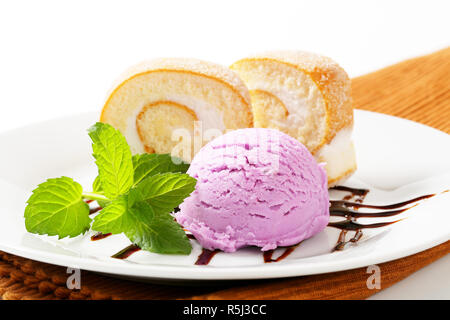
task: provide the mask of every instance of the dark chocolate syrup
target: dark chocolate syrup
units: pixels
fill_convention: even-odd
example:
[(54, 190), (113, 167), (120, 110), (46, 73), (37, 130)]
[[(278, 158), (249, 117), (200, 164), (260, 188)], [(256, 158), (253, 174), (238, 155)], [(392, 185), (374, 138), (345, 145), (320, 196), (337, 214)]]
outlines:
[(405, 201), (388, 205), (372, 205), (360, 203), (356, 203), (340, 200), (334, 200), (330, 201), (331, 205), (331, 208), (336, 207), (344, 207), (363, 208), (384, 209), (394, 209), (403, 207), (406, 205), (411, 204), (418, 201), (430, 198), (436, 195), (437, 194), (430, 194), (422, 196), (421, 196)]
[[(355, 201), (351, 203), (361, 204), (364, 200), (370, 190), (366, 189), (354, 188), (343, 186), (336, 186), (330, 189), (335, 190), (349, 192), (349, 195), (344, 196), (341, 202), (344, 203), (351, 201)], [(334, 248), (333, 251), (339, 250), (343, 250), (346, 244), (350, 242), (355, 243), (361, 238), (363, 234), (361, 230), (356, 230), (355, 236), (348, 241), (346, 241), (346, 237), (348, 230), (342, 228), (338, 238), (337, 243)], [(348, 221), (355, 220), (356, 218), (351, 216), (348, 211), (343, 214)], [(335, 213), (332, 209), (333, 203), (331, 200), (330, 215), (338, 215), (339, 213), (337, 209)], [(356, 211), (359, 208), (353, 207)]]
[(298, 245), (299, 244), (284, 248), (285, 251), (278, 257), (274, 259), (272, 257), (275, 250), (269, 250), (264, 252), (263, 255), (264, 261), (265, 263), (278, 262), (282, 260), (288, 256), (296, 249)]
[(328, 226), (337, 228), (342, 230), (349, 231), (356, 231), (369, 228), (378, 228), (383, 227), (397, 222), (401, 220), (399, 220), (388, 222), (377, 223), (369, 224), (360, 224), (349, 219), (337, 222), (329, 222)]
[(208, 265), (211, 260), (216, 254), (220, 252), (221, 251), (217, 249), (213, 251), (204, 248), (203, 247), (202, 252), (198, 257), (196, 263), (195, 261), (195, 265)]
[[(437, 194), (430, 194), (421, 196), (402, 202), (386, 205), (371, 205), (362, 203), (370, 190), (364, 189), (359, 189), (341, 186), (338, 186), (331, 189), (342, 191), (350, 192), (350, 195), (345, 196), (342, 200), (336, 200), (330, 201), (330, 215), (333, 216), (345, 217), (346, 220), (335, 222), (331, 222), (327, 225), (341, 230), (337, 243), (333, 251), (338, 250), (343, 250), (347, 243), (356, 243), (363, 235), (362, 229), (386, 227), (385, 226), (401, 221), (401, 219), (396, 221), (367, 224), (360, 224), (356, 222), (356, 219), (362, 217), (367, 218), (384, 217), (388, 217), (397, 215), (416, 206), (417, 204), (404, 208), (403, 207), (434, 196)], [(357, 211), (361, 208), (380, 209), (398, 209), (386, 211), (370, 213)], [(345, 240), (348, 231), (355, 231), (355, 235), (348, 241)], [(356, 202), (349, 202), (350, 199), (354, 200)]]
[(366, 189), (350, 188), (351, 187), (341, 186), (336, 186), (330, 189), (335, 190), (349, 192), (351, 193), (342, 199), (346, 201), (355, 200), (355, 202), (361, 203), (365, 200), (364, 199), (370, 190)]
[[(220, 250), (216, 250), (212, 251), (204, 248), (202, 248), (202, 251), (198, 257), (195, 263), (195, 265), (208, 265), (212, 259), (216, 254), (220, 252)], [(187, 234), (186, 234), (189, 239), (196, 240), (195, 236), (193, 234), (189, 233)]]
[(132, 244), (117, 253), (111, 256), (112, 258), (121, 259), (125, 259), (132, 255), (134, 253), (141, 250), (142, 249), (137, 246), (138, 245)]
[(349, 209), (345, 207), (336, 206), (335, 208), (333, 205), (330, 208), (330, 215), (333, 216), (349, 217), (353, 218), (372, 217), (388, 217), (392, 216), (397, 215), (407, 210), (415, 206), (413, 206), (397, 210), (395, 210), (373, 213), (361, 212)]
[[(195, 263), (195, 265), (208, 265), (212, 259), (216, 254), (220, 252), (221, 251), (217, 249), (213, 251), (203, 248), (202, 247), (202, 251), (198, 257)], [(189, 233), (185, 235), (190, 239), (196, 240), (195, 236), (193, 234)]]
[[(132, 244), (110, 257), (120, 259), (125, 259), (132, 255), (134, 253), (141, 250), (142, 249), (137, 246), (138, 245)], [(198, 261), (203, 261), (206, 263), (200, 263), (198, 264), (203, 264), (205, 265), (209, 263), (209, 262), (216, 253), (213, 252), (213, 253), (209, 259), (207, 259), (208, 253), (201, 252), (203, 253), (198, 257)], [(105, 234), (99, 233), (91, 237), (91, 240), (99, 240), (107, 237), (111, 235), (111, 233)], [(191, 234), (187, 234), (187, 237), (191, 239), (195, 239), (195, 237)], [(203, 249), (203, 250), (208, 251), (210, 250)], [(95, 239), (93, 238), (96, 237)]]
[(89, 215), (93, 214), (103, 209), (101, 208), (103, 207), (98, 206), (98, 207), (91, 208), (89, 211)]
[(104, 234), (104, 233), (99, 232), (95, 234), (96, 235), (91, 236), (91, 241), (95, 241), (103, 239), (110, 236), (111, 234), (112, 236), (112, 233), (108, 233)]
[[(328, 226), (336, 228), (341, 230), (337, 243), (333, 251), (338, 250), (343, 250), (346, 244), (351, 243), (355, 243), (360, 240), (363, 235), (362, 229), (367, 229), (384, 227), (395, 223), (403, 219), (394, 221), (369, 224), (360, 224), (355, 220), (362, 217), (366, 218), (375, 217), (388, 217), (397, 215), (419, 204), (415, 204), (404, 209), (403, 207), (416, 202), (433, 197), (437, 194), (430, 194), (418, 197), (402, 202), (386, 205), (375, 205), (363, 204), (364, 199), (370, 190), (354, 188), (343, 186), (336, 186), (330, 189), (341, 191), (349, 192), (350, 194), (343, 197), (343, 200), (334, 200), (330, 201), (330, 215), (333, 216), (345, 217), (347, 219), (336, 222), (329, 222)], [(279, 262), (288, 256), (300, 245), (298, 244), (292, 246), (284, 248), (286, 250), (278, 257), (273, 259), (274, 250), (268, 250), (263, 253), (264, 263)], [(211, 251), (203, 248), (201, 253), (196, 260), (195, 265), (208, 265), (212, 259), (220, 250)], [(137, 251), (142, 250), (137, 246), (132, 244), (111, 257), (119, 259), (125, 259)], [(361, 208), (378, 209), (398, 209), (381, 212), (370, 213), (357, 211)], [(91, 237), (92, 240), (98, 240), (104, 238), (112, 234), (105, 234), (99, 233)], [(349, 231), (356, 232), (352, 238), (346, 241), (346, 236)], [(94, 213), (102, 209), (101, 207), (90, 209), (90, 214)], [(188, 232), (187, 238), (195, 240), (195, 236)], [(441, 192), (443, 193), (448, 192), (448, 190)]]

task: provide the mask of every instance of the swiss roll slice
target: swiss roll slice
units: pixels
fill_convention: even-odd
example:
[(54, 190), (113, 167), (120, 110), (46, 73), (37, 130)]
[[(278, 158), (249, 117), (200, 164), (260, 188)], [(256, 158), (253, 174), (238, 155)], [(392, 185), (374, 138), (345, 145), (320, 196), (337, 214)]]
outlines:
[(347, 73), (335, 62), (329, 58), (308, 52), (288, 51), (270, 52), (245, 58), (234, 63), (230, 68), (235, 71), (246, 84), (250, 93), (255, 127), (274, 128), (284, 132), (297, 139), (304, 144), (315, 157), (317, 161), (326, 163), (326, 168), (329, 186), (335, 185), (351, 175), (356, 169), (355, 153), (351, 137), (353, 125), (353, 111), (351, 95), (351, 84)]
[(170, 58), (165, 58), (144, 62), (131, 68), (124, 73), (113, 87), (104, 105), (100, 120), (114, 126), (124, 134), (131, 148), (133, 153), (170, 153), (188, 162), (200, 148), (210, 140), (226, 131), (253, 126), (253, 116), (251, 110), (249, 93), (245, 85), (239, 77), (230, 69), (217, 64), (194, 59)]

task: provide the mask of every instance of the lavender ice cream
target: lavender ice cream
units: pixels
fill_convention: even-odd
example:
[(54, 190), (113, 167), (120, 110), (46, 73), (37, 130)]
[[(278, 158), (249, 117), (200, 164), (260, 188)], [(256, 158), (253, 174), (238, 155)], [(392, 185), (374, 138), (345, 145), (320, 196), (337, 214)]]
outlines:
[(198, 180), (195, 191), (180, 206), (180, 211), (175, 215), (178, 222), (191, 232), (203, 247), (211, 250), (218, 249), (228, 252), (233, 252), (244, 246), (259, 246), (263, 251), (274, 249), (278, 246), (287, 246), (295, 244), (316, 234), (325, 228), (329, 220), (329, 200), (327, 186), (327, 176), (323, 167), (317, 163), (306, 147), (295, 139), (277, 130), (258, 128), (251, 128), (232, 131), (215, 139), (202, 148), (193, 160), (187, 173)]

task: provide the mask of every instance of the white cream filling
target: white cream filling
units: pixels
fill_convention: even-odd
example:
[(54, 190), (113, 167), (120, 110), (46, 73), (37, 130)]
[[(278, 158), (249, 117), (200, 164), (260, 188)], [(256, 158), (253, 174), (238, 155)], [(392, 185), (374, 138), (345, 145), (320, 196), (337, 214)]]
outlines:
[(297, 94), (285, 89), (286, 88), (278, 87), (276, 88), (271, 85), (271, 83), (263, 82), (258, 82), (253, 84), (251, 90), (258, 90), (265, 91), (277, 97), (284, 105), (288, 112), (288, 115), (286, 121), (281, 122), (273, 120), (278, 126), (286, 128), (294, 126), (303, 126), (307, 117), (309, 113), (309, 107), (314, 101), (311, 94), (306, 98), (301, 97)]
[(139, 114), (142, 110), (142, 106), (141, 108), (136, 108), (133, 112), (131, 116), (127, 119), (127, 124), (126, 129), (124, 134), (128, 144), (129, 144), (132, 154), (140, 154), (145, 153), (144, 145), (142, 142), (138, 133), (137, 127), (136, 120)]
[(348, 127), (339, 131), (329, 144), (324, 145), (323, 147), (316, 152), (315, 157), (317, 161), (326, 163), (326, 169), (329, 181), (342, 176), (342, 174), (356, 166), (355, 151), (351, 137), (352, 133), (352, 127)]
[[(161, 100), (171, 101), (185, 106), (192, 110), (196, 115), (197, 118), (201, 125), (202, 131), (202, 139), (209, 140), (211, 136), (216, 136), (220, 133), (224, 133), (226, 128), (224, 123), (222, 114), (214, 107), (202, 100), (190, 96), (180, 95), (169, 95)], [(141, 111), (144, 106), (135, 109), (132, 114), (127, 120), (127, 125), (125, 133), (125, 136), (133, 154), (141, 153), (145, 153), (144, 145), (141, 140), (137, 129), (136, 120)]]
[(212, 106), (208, 103), (204, 101), (191, 96), (177, 95), (169, 95), (166, 99), (188, 107), (190, 109), (196, 114), (198, 120), (202, 122), (202, 126), (204, 130), (217, 129), (223, 132), (226, 130), (222, 115), (216, 108)]

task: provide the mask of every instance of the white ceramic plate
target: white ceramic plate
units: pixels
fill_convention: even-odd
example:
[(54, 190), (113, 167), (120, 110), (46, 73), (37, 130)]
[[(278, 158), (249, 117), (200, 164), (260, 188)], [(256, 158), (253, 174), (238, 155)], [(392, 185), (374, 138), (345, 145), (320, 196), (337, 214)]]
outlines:
[[(0, 192), (1, 196), (0, 231), (0, 250), (44, 262), (146, 281), (176, 281), (258, 279), (297, 276), (339, 271), (380, 263), (410, 255), (447, 241), (450, 237), (450, 192), (440, 194), (397, 216), (383, 220), (405, 219), (388, 227), (364, 231), (364, 235), (357, 245), (347, 247), (344, 251), (331, 252), (336, 243), (339, 231), (329, 227), (314, 237), (305, 241), (290, 255), (280, 262), (264, 264), (262, 253), (255, 248), (242, 249), (232, 254), (218, 253), (207, 267), (193, 265), (202, 249), (193, 239), (193, 253), (189, 256), (160, 255), (139, 251), (126, 260), (113, 259), (109, 257), (131, 243), (123, 235), (113, 236), (97, 241), (91, 241), (89, 235), (59, 241), (53, 238), (29, 234), (25, 231), (23, 217), (25, 202), (36, 185), (49, 177), (71, 176), (89, 190), (97, 171), (91, 156), (91, 144), (85, 130), (96, 121), (98, 115), (90, 113), (37, 124), (5, 133), (0, 135)], [(364, 202), (378, 204), (393, 203), (430, 193), (438, 193), (450, 188), (450, 138), (447, 134), (417, 123), (385, 115), (357, 110), (355, 114), (355, 124), (354, 137), (359, 167), (357, 173), (344, 185), (371, 189)], [(379, 219), (358, 219), (362, 223), (379, 222)], [(342, 193), (333, 191), (332, 197), (342, 197)], [(274, 257), (283, 251), (279, 250)]]

